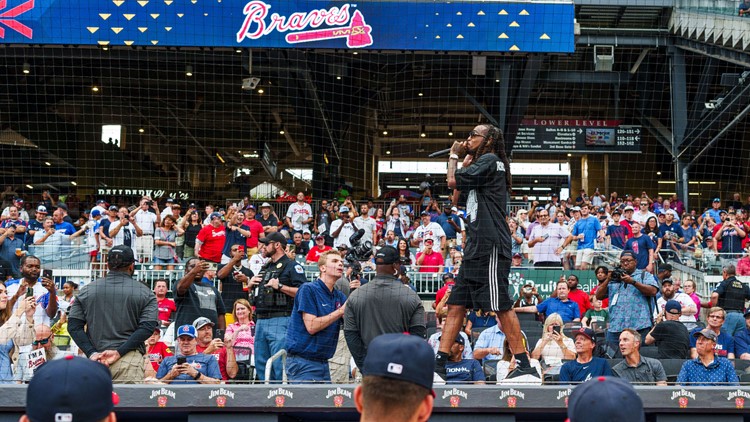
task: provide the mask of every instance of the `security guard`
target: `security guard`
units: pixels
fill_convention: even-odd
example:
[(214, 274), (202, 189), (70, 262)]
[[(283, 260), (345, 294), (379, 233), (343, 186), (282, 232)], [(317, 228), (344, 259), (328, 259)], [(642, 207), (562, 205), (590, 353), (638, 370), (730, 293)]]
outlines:
[(724, 309), (727, 313), (726, 318), (722, 327), (721, 331), (733, 336), (738, 332), (745, 328), (745, 323), (743, 315), (745, 306), (745, 300), (750, 299), (750, 287), (746, 284), (736, 278), (736, 267), (732, 264), (728, 264), (723, 267), (722, 272), (723, 280), (712, 293), (711, 300), (711, 306), (718, 306)]
[[(257, 319), (255, 342), (255, 367), (260, 380), (264, 381), (267, 360), (280, 350), (284, 348), (287, 329), (294, 303), (294, 298), (299, 288), (306, 280), (303, 267), (288, 257), (285, 252), (287, 241), (286, 237), (280, 233), (274, 232), (259, 240), (265, 257), (270, 259), (262, 268), (259, 274), (250, 279), (249, 285)], [(273, 362), (272, 380), (282, 380), (282, 366), (280, 359)]]

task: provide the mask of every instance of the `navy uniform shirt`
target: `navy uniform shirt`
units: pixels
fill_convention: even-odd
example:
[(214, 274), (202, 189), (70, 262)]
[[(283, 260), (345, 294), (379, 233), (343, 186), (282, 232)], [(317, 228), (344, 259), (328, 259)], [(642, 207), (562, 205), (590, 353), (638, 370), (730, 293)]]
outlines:
[[(303, 267), (285, 255), (283, 255), (278, 261), (274, 262), (268, 261), (258, 275), (263, 275), (265, 270), (275, 272), (280, 284), (285, 286), (298, 288), (308, 281), (305, 276)], [(278, 305), (271, 305), (272, 301), (265, 297), (261, 305), (256, 305), (256, 315), (265, 312), (292, 311), (294, 299), (276, 289), (273, 293), (275, 301)]]
[(331, 291), (319, 277), (316, 281), (303, 284), (299, 289), (294, 300), (294, 306), (286, 336), (286, 351), (292, 355), (299, 355), (304, 358), (312, 360), (325, 361), (333, 357), (338, 342), (339, 330), (342, 319), (336, 321), (324, 329), (313, 335), (308, 332), (303, 319), (303, 312), (319, 317), (328, 315), (340, 308), (346, 300), (346, 296), (340, 291), (335, 289)]
[(580, 363), (576, 360), (566, 362), (560, 369), (560, 382), (584, 382), (598, 376), (614, 376), (614, 375), (608, 362), (602, 358), (594, 357), (591, 361), (583, 364)]
[(485, 376), (481, 365), (477, 359), (462, 359), (461, 361), (457, 362), (450, 361), (446, 362), (446, 372), (447, 378), (446, 382), (449, 384), (460, 383), (466, 383), (478, 381), (485, 381)]

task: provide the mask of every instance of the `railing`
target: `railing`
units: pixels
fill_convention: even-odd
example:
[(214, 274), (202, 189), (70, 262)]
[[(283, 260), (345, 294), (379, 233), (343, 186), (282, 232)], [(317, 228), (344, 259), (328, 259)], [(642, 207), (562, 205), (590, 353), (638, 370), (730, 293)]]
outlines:
[(676, 7), (689, 11), (704, 13), (719, 14), (723, 15), (738, 16), (738, 8), (740, 1), (724, 0), (676, 0)]

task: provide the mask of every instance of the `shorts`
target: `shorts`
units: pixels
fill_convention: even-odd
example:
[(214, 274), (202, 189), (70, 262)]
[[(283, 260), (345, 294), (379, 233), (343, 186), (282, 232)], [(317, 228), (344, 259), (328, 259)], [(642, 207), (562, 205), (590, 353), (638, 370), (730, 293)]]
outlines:
[(485, 256), (464, 260), (459, 270), (455, 285), (447, 302), (448, 305), (457, 305), (476, 310), (480, 309), (488, 311), (506, 311), (511, 309), (513, 304), (509, 291), (509, 275), (511, 263), (510, 258), (500, 256), (497, 247), (493, 247), (491, 253)]
[(579, 249), (576, 253), (576, 263), (585, 263), (589, 265), (593, 263), (594, 254), (594, 250), (591, 248), (584, 249)]
[(157, 264), (173, 264), (175, 263), (173, 258), (164, 259), (162, 258), (157, 257), (153, 257), (152, 263)]
[(94, 249), (96, 250), (93, 250), (89, 252), (89, 256), (95, 258), (98, 256), (98, 250)]

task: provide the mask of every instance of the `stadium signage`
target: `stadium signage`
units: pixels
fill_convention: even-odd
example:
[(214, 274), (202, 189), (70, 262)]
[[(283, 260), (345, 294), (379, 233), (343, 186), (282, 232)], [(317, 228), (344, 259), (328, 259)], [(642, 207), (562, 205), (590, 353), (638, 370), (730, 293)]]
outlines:
[(589, 153), (620, 153), (624, 152), (635, 153), (640, 152), (642, 127), (635, 125), (624, 125), (621, 121), (615, 120), (557, 119), (525, 119), (518, 130), (513, 149), (517, 151), (530, 152), (553, 152), (568, 153), (572, 152)]
[(123, 0), (47, 0), (41, 10), (34, 0), (2, 0), (0, 4), (0, 40), (8, 44), (81, 45), (104, 46), (271, 48), (362, 49), (408, 51), (473, 51), (505, 53), (571, 53), (575, 52), (574, 21), (575, 11), (573, 1), (530, 2), (526, 1), (490, 2), (445, 0), (417, 2), (411, 0), (350, 2), (334, 2), (319, 0), (245, 0), (238, 2)]
[(189, 193), (181, 191), (173, 192), (168, 192), (162, 189), (98, 189), (97, 194), (101, 196), (104, 195), (133, 195), (148, 196), (152, 198), (160, 198), (165, 196), (169, 198), (174, 198), (184, 200), (189, 199), (190, 195)]

